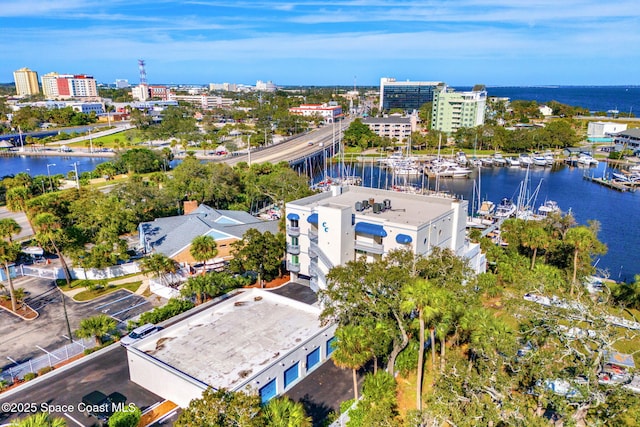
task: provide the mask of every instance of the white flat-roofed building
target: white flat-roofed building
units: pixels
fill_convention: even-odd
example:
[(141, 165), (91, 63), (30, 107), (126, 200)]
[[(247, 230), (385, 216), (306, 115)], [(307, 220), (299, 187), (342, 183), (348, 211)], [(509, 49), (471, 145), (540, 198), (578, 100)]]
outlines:
[(219, 108), (228, 108), (232, 106), (234, 102), (232, 98), (224, 98), (220, 96), (203, 94), (197, 95), (177, 95), (172, 92), (169, 96), (170, 101), (171, 100), (187, 102), (197, 105), (206, 110), (209, 110)]
[(377, 135), (381, 137), (395, 138), (399, 141), (407, 141), (411, 135), (411, 133), (417, 130), (417, 116), (412, 115), (407, 117), (394, 116), (382, 117), (366, 117), (361, 120), (366, 125)]
[(131, 380), (152, 392), (185, 408), (192, 399), (200, 398), (203, 391), (209, 387), (258, 393), (264, 402), (288, 390), (325, 361), (332, 350), (335, 325), (320, 326), (320, 308), (260, 289), (248, 289), (156, 333), (127, 348), (130, 376)]
[(466, 222), (468, 202), (450, 197), (435, 195), (429, 196), (355, 186), (334, 187), (329, 191), (286, 203), (287, 267), (294, 282), (300, 276), (309, 277), (311, 288), (315, 291), (326, 288), (326, 276), (332, 268), (364, 256), (370, 262), (384, 257), (390, 250), (409, 248), (415, 255), (428, 255), (434, 247), (447, 248), (453, 251), (456, 255), (467, 259), (472, 269), (478, 274), (486, 270), (486, 260), (478, 244), (471, 243), (466, 237)]
[(338, 120), (343, 117), (342, 107), (340, 105), (333, 103), (327, 104), (303, 104), (298, 107), (288, 108), (291, 114), (309, 117), (317, 116), (322, 118), (325, 122), (330, 123)]
[(593, 123), (591, 120), (588, 124), (587, 135), (588, 138), (601, 138), (610, 137), (620, 132), (627, 130), (627, 123), (622, 123), (610, 122), (594, 121)]

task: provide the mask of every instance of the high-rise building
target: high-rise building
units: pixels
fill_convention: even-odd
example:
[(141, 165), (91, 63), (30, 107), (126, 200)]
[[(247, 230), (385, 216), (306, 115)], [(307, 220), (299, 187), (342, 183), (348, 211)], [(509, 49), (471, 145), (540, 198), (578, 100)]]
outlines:
[(448, 133), (452, 133), (461, 128), (469, 128), (479, 126), (484, 124), (484, 120), (487, 98), (487, 93), (483, 86), (475, 90), (464, 92), (456, 92), (451, 88), (444, 87), (434, 93), (432, 113), (432, 129)]
[(399, 82), (394, 78), (386, 78), (381, 78), (380, 85), (380, 96), (379, 107), (381, 112), (393, 109), (400, 109), (409, 112), (420, 109), (426, 103), (433, 102), (433, 93), (446, 85), (442, 82), (417, 82), (407, 81)]
[(18, 96), (25, 96), (34, 95), (40, 93), (40, 90), (38, 82), (38, 76), (36, 72), (31, 70), (28, 68), (22, 68), (13, 72), (16, 90)]
[(115, 85), (117, 89), (121, 89), (130, 87), (130, 85), (127, 79), (116, 79), (115, 81)]
[(43, 75), (42, 80), (43, 92), (48, 99), (92, 98), (98, 98), (97, 86), (93, 76), (83, 75), (60, 74), (54, 72)]

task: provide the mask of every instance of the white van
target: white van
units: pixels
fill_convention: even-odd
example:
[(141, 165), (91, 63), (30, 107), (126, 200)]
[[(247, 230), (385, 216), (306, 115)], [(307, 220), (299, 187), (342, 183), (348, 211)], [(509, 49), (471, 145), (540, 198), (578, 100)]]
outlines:
[(139, 340), (158, 331), (162, 328), (150, 323), (139, 327), (130, 332), (127, 336), (123, 337), (120, 341), (121, 345), (126, 346), (130, 345)]

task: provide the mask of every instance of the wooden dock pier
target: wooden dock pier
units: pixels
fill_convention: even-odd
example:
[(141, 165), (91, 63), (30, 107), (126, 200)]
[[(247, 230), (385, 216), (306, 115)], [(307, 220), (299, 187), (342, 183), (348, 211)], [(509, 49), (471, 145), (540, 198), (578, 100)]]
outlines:
[(609, 188), (614, 189), (618, 191), (625, 192), (635, 192), (638, 184), (634, 183), (625, 183), (618, 181), (605, 178), (598, 178), (585, 174), (582, 178), (589, 181), (594, 182)]

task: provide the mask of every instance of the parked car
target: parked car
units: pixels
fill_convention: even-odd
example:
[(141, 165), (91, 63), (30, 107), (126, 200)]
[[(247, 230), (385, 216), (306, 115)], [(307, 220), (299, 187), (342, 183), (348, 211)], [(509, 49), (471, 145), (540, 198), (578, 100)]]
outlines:
[(126, 346), (130, 345), (162, 329), (162, 328), (150, 323), (149, 323), (132, 330), (127, 336), (123, 337), (120, 341), (121, 345)]
[(126, 403), (126, 397), (118, 392), (114, 392), (107, 396), (103, 393), (97, 390), (95, 390), (90, 393), (82, 397), (83, 408), (85, 415), (94, 417), (98, 420), (100, 425), (108, 425), (109, 418), (118, 410), (122, 410)]

